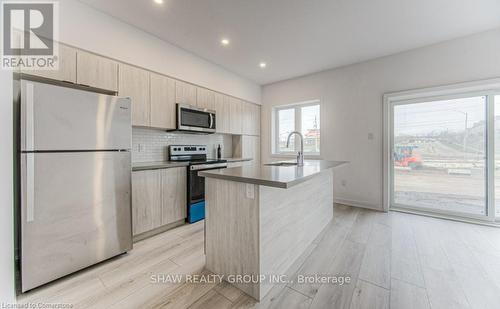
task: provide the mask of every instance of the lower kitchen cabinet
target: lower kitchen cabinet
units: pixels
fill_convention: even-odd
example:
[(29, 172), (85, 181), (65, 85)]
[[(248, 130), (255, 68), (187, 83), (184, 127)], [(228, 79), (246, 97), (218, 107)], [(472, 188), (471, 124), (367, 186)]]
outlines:
[(186, 218), (187, 216), (186, 210), (187, 186), (187, 173), (186, 168), (170, 168), (166, 169), (160, 170), (162, 182), (162, 219), (161, 221), (162, 225), (173, 223)]
[(134, 236), (151, 231), (171, 223), (177, 222), (186, 218), (186, 183), (187, 171), (183, 166), (178, 168), (173, 168), (153, 170), (137, 171), (132, 172), (132, 204), (133, 232)]
[(132, 202), (133, 234), (134, 236), (154, 229), (161, 226), (162, 213), (162, 182), (160, 170), (147, 170), (145, 171), (136, 171), (132, 173)]

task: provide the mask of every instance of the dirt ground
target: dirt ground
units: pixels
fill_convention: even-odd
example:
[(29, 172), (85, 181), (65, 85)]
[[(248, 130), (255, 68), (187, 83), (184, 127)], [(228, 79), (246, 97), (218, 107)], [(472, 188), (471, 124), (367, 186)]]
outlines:
[[(395, 170), (395, 202), (401, 204), (435, 209), (452, 210), (472, 214), (485, 214), (486, 197), (485, 178), (484, 172), (480, 169), (473, 169), (471, 175), (449, 175), (446, 169), (423, 169), (419, 170)], [(496, 191), (500, 197), (500, 185)]]

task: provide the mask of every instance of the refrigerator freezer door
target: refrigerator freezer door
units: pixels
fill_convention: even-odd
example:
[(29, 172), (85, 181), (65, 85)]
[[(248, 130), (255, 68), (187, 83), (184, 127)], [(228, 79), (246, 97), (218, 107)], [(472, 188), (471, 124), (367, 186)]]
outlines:
[(80, 90), (36, 82), (25, 80), (21, 80), (21, 151), (30, 151), (73, 150), (95, 150), (130, 149), (132, 129), (131, 124), (131, 104), (130, 99), (117, 97)]
[(21, 275), (23, 292), (129, 250), (132, 248), (131, 212), (131, 187), (130, 152), (79, 152), (57, 153), (25, 153), (21, 155), (21, 171), (22, 175), (21, 188)]

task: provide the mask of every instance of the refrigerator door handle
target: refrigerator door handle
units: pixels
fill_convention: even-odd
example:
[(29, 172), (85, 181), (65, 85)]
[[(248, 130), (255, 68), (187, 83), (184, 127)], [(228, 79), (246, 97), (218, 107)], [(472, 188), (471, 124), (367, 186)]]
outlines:
[(26, 156), (26, 218), (27, 222), (34, 222), (34, 182), (35, 178), (34, 171), (34, 154), (29, 152)]
[(34, 83), (26, 83), (26, 104), (25, 108), (26, 130), (25, 134), (26, 142), (26, 150), (34, 150), (34, 93)]

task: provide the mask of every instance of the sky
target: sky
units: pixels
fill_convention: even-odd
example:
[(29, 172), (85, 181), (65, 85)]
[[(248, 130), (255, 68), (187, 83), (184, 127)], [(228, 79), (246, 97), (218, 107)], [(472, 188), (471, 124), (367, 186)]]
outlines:
[[(479, 97), (463, 98), (457, 99), (399, 105), (395, 106), (394, 111), (394, 132), (395, 136), (408, 135), (422, 135), (433, 134), (445, 131), (452, 132), (463, 132), (466, 125), (467, 118), (467, 128), (471, 128), (475, 123), (486, 120), (486, 96), (477, 96)], [(500, 96), (496, 96), (496, 104), (500, 106)], [(500, 114), (500, 108), (496, 108), (495, 114)]]

